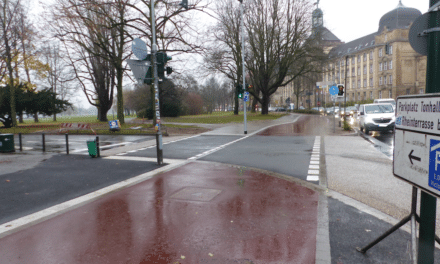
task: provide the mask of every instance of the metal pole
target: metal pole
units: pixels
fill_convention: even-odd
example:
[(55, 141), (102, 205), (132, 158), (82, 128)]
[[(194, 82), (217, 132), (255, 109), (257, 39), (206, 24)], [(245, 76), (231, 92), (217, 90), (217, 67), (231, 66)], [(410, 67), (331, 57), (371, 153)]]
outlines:
[(66, 144), (66, 154), (69, 155), (69, 144), (68, 137), (68, 133), (65, 134)]
[(333, 117), (334, 123), (333, 121), (334, 125), (334, 131), (333, 131), (335, 134), (335, 124), (336, 126), (335, 118), (336, 120), (335, 114), (336, 116), (335, 109), (335, 101), (333, 101)]
[(156, 40), (155, 17), (154, 0), (151, 0), (151, 16), (152, 22), (151, 20), (152, 26), (152, 56), (153, 75), (155, 95), (155, 104), (156, 102), (155, 108), (156, 126), (157, 128), (156, 139), (157, 161), (158, 165), (164, 164), (163, 163), (162, 140), (161, 126), (160, 121), (160, 117), (159, 88), (157, 68), (157, 61), (156, 57), (157, 49)]
[(46, 150), (45, 145), (45, 133), (42, 133), (42, 142), (43, 152), (47, 151)]
[[(245, 68), (244, 49), (244, 21), (243, 14), (244, 12), (243, 1), (241, 1), (240, 18), (241, 16), (241, 46), (242, 64), (243, 88), (244, 92), (246, 92), (245, 79)], [(247, 120), (246, 109), (247, 103), (244, 99), (244, 95), (243, 97), (244, 115), (244, 134), (247, 134)]]
[(97, 153), (97, 157), (100, 157), (100, 147), (99, 140), (99, 136), (97, 136), (96, 139), (96, 143)]
[(413, 186), (412, 193), (412, 197), (411, 216), (411, 245), (412, 243), (411, 252), (413, 264), (417, 264), (417, 242), (416, 217), (417, 211), (416, 213), (417, 203), (417, 188)]
[(348, 56), (346, 56), (345, 67), (345, 73), (344, 71), (345, 79), (344, 86), (345, 90), (344, 97), (344, 125), (346, 121), (346, 102), (347, 86), (347, 66)]
[[(418, 246), (418, 263), (434, 263), (435, 235), (436, 207), (436, 203), (437, 199), (431, 195), (423, 191), (421, 192), (420, 215), (419, 235)], [(440, 88), (439, 84), (440, 80), (438, 73), (440, 70), (440, 51), (438, 47), (440, 46), (440, 31), (433, 31), (428, 34), (428, 47), (426, 83), (426, 93), (435, 93), (440, 92)], [(428, 28), (438, 28), (440, 25), (440, 12), (430, 12), (429, 16)], [(437, 4), (440, 0), (430, 0), (430, 8)]]
[(21, 152), (22, 150), (22, 133), (19, 133), (19, 148)]

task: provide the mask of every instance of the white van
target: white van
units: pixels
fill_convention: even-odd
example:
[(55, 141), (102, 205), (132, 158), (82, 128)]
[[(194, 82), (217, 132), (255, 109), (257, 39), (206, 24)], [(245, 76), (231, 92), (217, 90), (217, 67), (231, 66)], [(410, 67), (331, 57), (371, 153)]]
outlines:
[(394, 99), (392, 98), (387, 98), (385, 99), (374, 99), (374, 103), (373, 101), (374, 104), (384, 103), (388, 103), (392, 104), (394, 112), (396, 108), (396, 103)]

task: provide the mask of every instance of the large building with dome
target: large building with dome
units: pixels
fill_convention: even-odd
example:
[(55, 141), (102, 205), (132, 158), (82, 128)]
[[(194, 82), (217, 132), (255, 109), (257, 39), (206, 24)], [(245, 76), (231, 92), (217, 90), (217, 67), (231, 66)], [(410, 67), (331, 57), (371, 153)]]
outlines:
[[(347, 101), (360, 102), (368, 99), (387, 98), (395, 98), (401, 95), (425, 93), (426, 71), (427, 58), (413, 50), (408, 40), (409, 30), (415, 19), (421, 15), (420, 11), (414, 8), (404, 6), (400, 0), (396, 8), (383, 15), (379, 22), (378, 31), (347, 43), (342, 42), (324, 26), (322, 21), (323, 13), (319, 7), (312, 12), (312, 25), (320, 30), (323, 37), (324, 49), (328, 54), (328, 61), (324, 64), (322, 76), (317, 82), (331, 82), (345, 84)], [(323, 89), (316, 90), (316, 86), (309, 84), (304, 93), (300, 97), (300, 105), (314, 107), (321, 102), (330, 102), (329, 94)], [(290, 98), (292, 102), (296, 102), (292, 85), (280, 88), (273, 97), (272, 104), (285, 105), (285, 99)], [(320, 95), (322, 90), (324, 94)]]

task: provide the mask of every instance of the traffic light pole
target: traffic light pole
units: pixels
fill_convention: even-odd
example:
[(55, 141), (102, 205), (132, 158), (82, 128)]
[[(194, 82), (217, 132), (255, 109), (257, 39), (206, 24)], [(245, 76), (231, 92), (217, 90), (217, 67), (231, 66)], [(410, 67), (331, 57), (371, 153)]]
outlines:
[(156, 55), (157, 51), (156, 38), (155, 21), (155, 17), (154, 0), (151, 0), (151, 11), (152, 39), (152, 60), (153, 74), (155, 97), (154, 104), (155, 102), (155, 109), (154, 114), (156, 122), (155, 126), (156, 134), (156, 139), (157, 161), (158, 165), (163, 164), (163, 156), (162, 137), (160, 120), (160, 115), (159, 92), (159, 84), (158, 77), (157, 60)]
[[(242, 75), (243, 87), (243, 91), (246, 92), (245, 79), (245, 68), (244, 49), (244, 21), (243, 14), (244, 12), (243, 1), (240, 1), (241, 3), (240, 15), (241, 19), (241, 26), (240, 24), (241, 30), (241, 45), (242, 65)], [(247, 118), (246, 113), (247, 103), (245, 100), (245, 96), (243, 96), (244, 116), (244, 134), (247, 134)]]

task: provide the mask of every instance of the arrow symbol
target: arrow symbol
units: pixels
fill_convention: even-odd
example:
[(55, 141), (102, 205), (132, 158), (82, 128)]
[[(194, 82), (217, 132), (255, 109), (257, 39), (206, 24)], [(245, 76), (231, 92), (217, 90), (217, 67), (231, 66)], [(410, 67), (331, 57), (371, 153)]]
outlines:
[(419, 161), (420, 163), (421, 159), (420, 157), (413, 156), (412, 154), (414, 150), (412, 150), (409, 154), (409, 156), (408, 156), (410, 160), (411, 164), (413, 164), (413, 160), (412, 162), (413, 159)]

